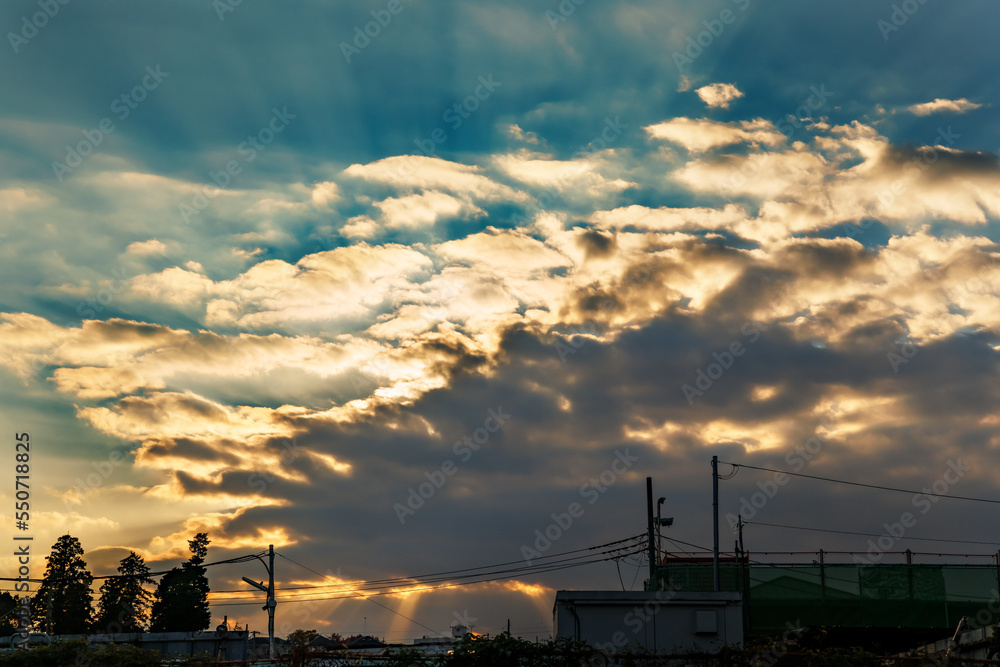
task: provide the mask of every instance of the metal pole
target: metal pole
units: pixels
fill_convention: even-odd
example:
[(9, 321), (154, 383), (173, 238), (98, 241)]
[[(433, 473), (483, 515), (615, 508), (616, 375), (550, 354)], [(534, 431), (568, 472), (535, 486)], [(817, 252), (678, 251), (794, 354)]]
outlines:
[(658, 501), (657, 505), (656, 516), (656, 558), (657, 564), (661, 564), (662, 552), (662, 530), (661, 509), (661, 505)]
[(749, 560), (745, 548), (743, 538), (743, 528), (742, 515), (738, 515), (738, 540), (740, 587), (742, 595), (743, 605), (743, 618), (744, 634), (747, 635), (751, 634), (751, 626), (750, 621), (751, 615), (749, 589), (749, 575), (748, 568)]
[(652, 483), (651, 477), (647, 477), (646, 481), (647, 501), (648, 537), (649, 573), (649, 584), (647, 590), (653, 590), (653, 580), (655, 564), (655, 554), (656, 546), (654, 542), (654, 525)]
[(713, 549), (713, 569), (714, 591), (719, 592), (721, 588), (720, 582), (719, 559), (719, 526), (718, 503), (718, 457), (713, 455), (712, 460), (713, 490), (713, 532), (714, 536)]
[(269, 639), (269, 656), (272, 660), (277, 658), (274, 635), (274, 616), (276, 604), (274, 590), (274, 552), (273, 545), (269, 545), (269, 565), (268, 569), (269, 577), (269, 582), (267, 592), (268, 629)]

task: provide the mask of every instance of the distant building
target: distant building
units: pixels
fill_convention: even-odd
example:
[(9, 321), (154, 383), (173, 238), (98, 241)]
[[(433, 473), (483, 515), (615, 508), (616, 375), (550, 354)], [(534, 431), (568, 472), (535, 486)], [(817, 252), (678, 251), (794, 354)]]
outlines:
[(363, 636), (353, 641), (346, 646), (350, 650), (365, 649), (382, 648), (386, 648), (387, 644), (372, 636)]

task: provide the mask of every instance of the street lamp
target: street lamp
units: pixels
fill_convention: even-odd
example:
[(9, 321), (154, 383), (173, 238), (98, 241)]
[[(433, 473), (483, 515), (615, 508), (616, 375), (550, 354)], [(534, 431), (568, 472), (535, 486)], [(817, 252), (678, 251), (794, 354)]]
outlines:
[(273, 545), (269, 545), (269, 564), (265, 564), (262, 558), (258, 555), (257, 557), (263, 564), (269, 575), (268, 585), (264, 586), (262, 582), (258, 583), (246, 577), (242, 577), (243, 581), (267, 594), (266, 604), (262, 609), (268, 612), (269, 657), (272, 660), (277, 657), (274, 640), (274, 615), (276, 604), (274, 589), (274, 555)]
[(662, 565), (661, 526), (672, 526), (673, 522), (673, 517), (661, 518), (661, 507), (667, 498), (664, 497), (659, 497), (657, 504), (657, 535), (658, 559)]

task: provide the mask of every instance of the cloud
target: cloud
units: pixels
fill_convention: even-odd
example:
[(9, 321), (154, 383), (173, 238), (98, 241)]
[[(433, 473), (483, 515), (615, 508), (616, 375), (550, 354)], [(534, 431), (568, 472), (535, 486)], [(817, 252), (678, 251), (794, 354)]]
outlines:
[[(210, 325), (241, 326), (256, 329), (270, 329), (299, 323), (360, 317), (380, 307), (384, 298), (394, 289), (407, 285), (412, 277), (430, 266), (430, 260), (421, 252), (399, 245), (370, 246), (360, 244), (307, 255), (294, 264), (274, 259), (259, 262), (232, 280), (214, 281), (206, 276), (174, 267), (155, 274), (139, 276), (132, 280), (126, 298), (141, 298), (178, 306)], [(390, 205), (389, 210), (394, 214), (399, 211)]]
[(507, 126), (505, 131), (513, 140), (530, 144), (539, 144), (539, 139), (535, 132), (526, 132), (516, 123)]
[(482, 209), (458, 198), (435, 190), (396, 198), (388, 198), (373, 205), (381, 211), (381, 220), (388, 228), (417, 228), (432, 225), (440, 219), (452, 217), (466, 217), (486, 214)]
[(156, 239), (149, 239), (151, 240), (140, 242), (133, 242), (125, 249), (128, 254), (141, 256), (150, 255), (165, 255), (168, 247), (162, 242)]
[(737, 204), (727, 204), (723, 209), (707, 208), (678, 208), (662, 207), (654, 209), (638, 205), (632, 205), (608, 211), (598, 211), (591, 215), (591, 221), (603, 227), (619, 229), (629, 227), (649, 230), (668, 231), (686, 229), (714, 229), (728, 227), (747, 218), (746, 212)]
[(318, 208), (329, 208), (341, 198), (339, 186), (334, 181), (318, 182), (313, 188), (311, 194), (311, 202)]
[(407, 155), (390, 157), (365, 165), (355, 163), (343, 171), (345, 175), (373, 182), (391, 185), (401, 189), (411, 189), (416, 188), (445, 190), (487, 201), (499, 199), (517, 200), (524, 198), (508, 187), (495, 182), (483, 175), (480, 167), (452, 162), (436, 157)]
[(704, 103), (710, 108), (721, 108), (728, 109), (730, 101), (743, 97), (744, 93), (738, 89), (735, 85), (726, 83), (714, 83), (699, 88), (695, 91)]
[(982, 104), (972, 102), (965, 98), (954, 100), (936, 98), (931, 102), (916, 104), (907, 107), (906, 110), (918, 116), (925, 116), (937, 113), (943, 113), (948, 112), (962, 114), (982, 107)]
[(706, 119), (693, 119), (682, 117), (658, 123), (643, 128), (651, 138), (666, 140), (680, 145), (692, 152), (699, 153), (739, 143), (760, 144), (775, 146), (784, 142), (785, 138), (770, 121), (762, 119), (729, 123), (714, 121)]
[(576, 190), (583, 196), (597, 196), (620, 191), (635, 184), (619, 178), (611, 179), (605, 177), (598, 171), (602, 164), (600, 158), (592, 157), (564, 161), (549, 159), (549, 157), (525, 152), (500, 156), (495, 159), (498, 167), (505, 173), (521, 182), (537, 187), (550, 189), (557, 192)]

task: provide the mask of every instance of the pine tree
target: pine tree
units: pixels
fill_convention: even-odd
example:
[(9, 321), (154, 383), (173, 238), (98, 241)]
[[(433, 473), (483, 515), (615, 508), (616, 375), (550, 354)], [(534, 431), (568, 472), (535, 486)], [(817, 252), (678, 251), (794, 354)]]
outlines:
[(209, 585), (203, 566), (209, 541), (206, 533), (198, 533), (193, 540), (189, 541), (190, 558), (179, 568), (175, 568), (161, 577), (152, 606), (150, 632), (187, 632), (205, 630), (210, 627), (211, 615), (208, 603)]
[[(37, 626), (51, 634), (85, 634), (89, 630), (93, 614), (91, 586), (94, 578), (87, 568), (83, 557), (84, 551), (78, 539), (67, 534), (59, 538), (52, 548), (51, 556), (46, 557), (47, 565), (43, 580), (32, 600), (32, 620)], [(48, 617), (51, 609), (51, 625)]]
[(143, 585), (154, 583), (149, 574), (149, 567), (145, 565), (143, 558), (134, 552), (130, 552), (129, 556), (122, 559), (117, 569), (121, 576), (109, 578), (101, 587), (101, 596), (98, 607), (98, 617), (94, 628), (96, 632), (104, 633), (123, 632), (142, 632), (152, 595)]

